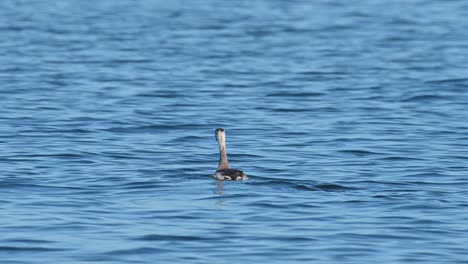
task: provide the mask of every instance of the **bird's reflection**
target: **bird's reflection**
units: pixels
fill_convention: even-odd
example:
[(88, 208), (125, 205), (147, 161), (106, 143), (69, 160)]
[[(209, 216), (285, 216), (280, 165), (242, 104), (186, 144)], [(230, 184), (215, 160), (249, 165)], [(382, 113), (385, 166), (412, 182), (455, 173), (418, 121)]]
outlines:
[[(224, 185), (222, 181), (216, 181), (216, 188), (215, 193), (221, 197), (223, 197), (225, 194), (224, 189)], [(220, 199), (216, 201), (216, 203), (217, 205), (224, 206), (224, 199)]]
[(224, 196), (225, 195), (224, 190), (224, 185), (222, 181), (217, 181), (216, 184), (216, 189), (215, 193), (221, 196)]

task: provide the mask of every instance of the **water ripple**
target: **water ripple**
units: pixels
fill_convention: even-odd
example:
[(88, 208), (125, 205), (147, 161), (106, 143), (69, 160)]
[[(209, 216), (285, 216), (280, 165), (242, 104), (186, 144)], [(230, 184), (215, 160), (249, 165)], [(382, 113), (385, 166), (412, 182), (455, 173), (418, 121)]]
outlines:
[[(465, 1), (366, 1), (350, 4), (343, 1), (153, 1), (91, 1), (4, 1), (0, 1), (0, 54), (5, 62), (0, 67), (0, 167), (0, 263), (259, 263), (466, 263), (468, 147), (466, 53), (468, 19)], [(229, 164), (248, 173), (249, 181), (217, 182), (212, 176), (218, 165), (219, 153), (212, 129), (225, 127)]]

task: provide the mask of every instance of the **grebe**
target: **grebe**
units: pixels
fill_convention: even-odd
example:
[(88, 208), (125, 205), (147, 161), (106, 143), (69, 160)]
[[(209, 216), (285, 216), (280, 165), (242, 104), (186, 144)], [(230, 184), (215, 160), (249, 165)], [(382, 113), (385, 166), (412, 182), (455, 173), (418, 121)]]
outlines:
[(222, 180), (248, 180), (247, 176), (241, 170), (231, 169), (228, 164), (226, 151), (225, 136), (225, 130), (222, 128), (217, 128), (215, 131), (215, 137), (218, 142), (220, 155), (220, 158), (217, 170), (213, 175), (215, 179)]

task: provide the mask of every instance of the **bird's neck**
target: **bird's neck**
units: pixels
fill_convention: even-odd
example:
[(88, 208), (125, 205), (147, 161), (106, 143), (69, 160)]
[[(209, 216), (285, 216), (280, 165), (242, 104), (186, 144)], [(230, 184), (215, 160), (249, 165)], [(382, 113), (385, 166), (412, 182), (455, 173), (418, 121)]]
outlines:
[(219, 142), (219, 146), (220, 158), (218, 166), (218, 170), (227, 169), (229, 169), (230, 168), (228, 164), (226, 149), (226, 146), (224, 140), (220, 140)]

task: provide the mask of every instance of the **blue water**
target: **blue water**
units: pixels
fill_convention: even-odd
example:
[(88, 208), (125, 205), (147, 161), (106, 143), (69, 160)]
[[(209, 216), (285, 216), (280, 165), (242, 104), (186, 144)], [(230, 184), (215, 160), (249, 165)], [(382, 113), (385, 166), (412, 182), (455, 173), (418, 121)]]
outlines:
[[(347, 263), (468, 263), (468, 10), (466, 0), (436, 1), (400, 0), (392, 1), (360, 1), (354, 4), (343, 1), (133, 1), (129, 0), (69, 1), (36, 1), (0, 1), (0, 263)], [(251, 178), (245, 182), (218, 182), (212, 178), (218, 159), (214, 128), (226, 128), (230, 166), (244, 170)]]

